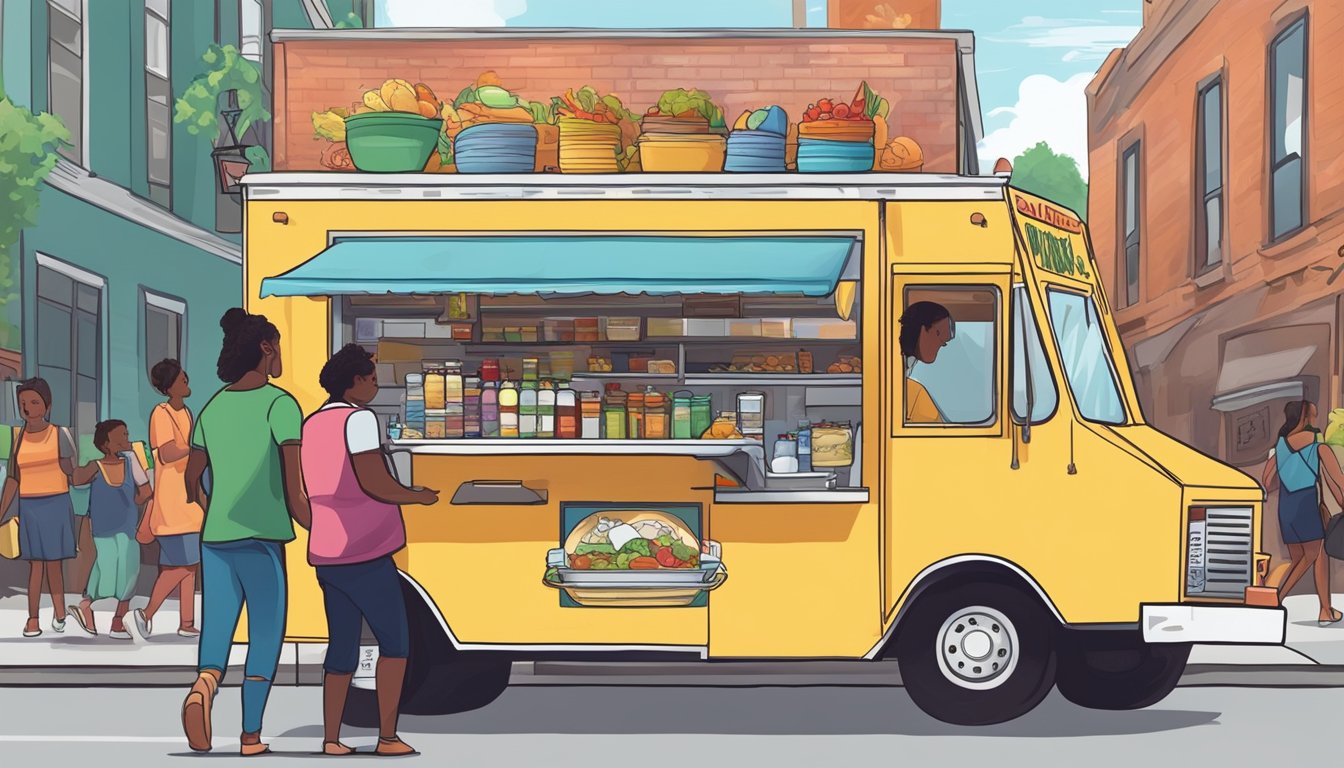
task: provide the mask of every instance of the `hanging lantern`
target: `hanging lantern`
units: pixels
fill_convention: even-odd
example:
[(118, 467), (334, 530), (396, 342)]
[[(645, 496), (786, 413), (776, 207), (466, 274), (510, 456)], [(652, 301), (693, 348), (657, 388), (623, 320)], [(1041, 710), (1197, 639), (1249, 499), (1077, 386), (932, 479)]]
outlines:
[(228, 144), (214, 148), (211, 154), (215, 167), (220, 193), (240, 196), (242, 191), (241, 180), (249, 169), (251, 164), (246, 155), (247, 145), (240, 144), (235, 133), (235, 127), (241, 112), (236, 103), (236, 92), (231, 91), (228, 96), (229, 100), (229, 107), (219, 111), (228, 133)]

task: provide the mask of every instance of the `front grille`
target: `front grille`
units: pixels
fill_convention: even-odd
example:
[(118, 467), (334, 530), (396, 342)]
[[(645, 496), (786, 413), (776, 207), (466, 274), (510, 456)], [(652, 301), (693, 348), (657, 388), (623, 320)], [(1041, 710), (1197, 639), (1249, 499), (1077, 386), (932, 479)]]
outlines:
[(1209, 507), (1206, 512), (1205, 588), (1201, 595), (1210, 596), (1243, 598), (1245, 587), (1253, 584), (1254, 561), (1253, 532), (1253, 509), (1248, 507)]

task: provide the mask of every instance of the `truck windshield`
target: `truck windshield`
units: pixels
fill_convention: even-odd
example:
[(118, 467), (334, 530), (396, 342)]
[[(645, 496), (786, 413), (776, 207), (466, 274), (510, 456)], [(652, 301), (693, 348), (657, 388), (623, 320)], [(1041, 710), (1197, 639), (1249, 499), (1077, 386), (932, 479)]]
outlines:
[(1095, 301), (1089, 296), (1053, 289), (1048, 289), (1048, 299), (1051, 324), (1068, 383), (1084, 419), (1101, 423), (1118, 425), (1126, 422), (1126, 415)]

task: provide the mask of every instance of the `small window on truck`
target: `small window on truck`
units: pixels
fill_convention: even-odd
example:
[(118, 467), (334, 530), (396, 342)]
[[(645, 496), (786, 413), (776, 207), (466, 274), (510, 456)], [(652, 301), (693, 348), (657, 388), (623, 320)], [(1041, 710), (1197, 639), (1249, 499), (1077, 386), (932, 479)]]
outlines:
[[(997, 390), (999, 291), (994, 285), (916, 285), (905, 288), (901, 316), (908, 320), (895, 329), (898, 339), (905, 335), (901, 348), (904, 376), (904, 424), (908, 426), (989, 426), (997, 421)], [(946, 317), (947, 339), (924, 339), (925, 349), (920, 350), (921, 319)], [(920, 360), (920, 355), (934, 355), (932, 363)]]
[(1029, 409), (1033, 425), (1046, 422), (1054, 415), (1058, 402), (1058, 392), (1044, 349), (1043, 339), (1025, 285), (1015, 285), (1012, 290), (1012, 302), (1010, 319), (1012, 375), (1012, 414), (1016, 423), (1026, 423)]
[(1111, 351), (1106, 339), (1096, 303), (1092, 296), (1051, 288), (1047, 292), (1050, 321), (1067, 382), (1083, 418), (1095, 422), (1114, 425), (1126, 424), (1127, 419)]

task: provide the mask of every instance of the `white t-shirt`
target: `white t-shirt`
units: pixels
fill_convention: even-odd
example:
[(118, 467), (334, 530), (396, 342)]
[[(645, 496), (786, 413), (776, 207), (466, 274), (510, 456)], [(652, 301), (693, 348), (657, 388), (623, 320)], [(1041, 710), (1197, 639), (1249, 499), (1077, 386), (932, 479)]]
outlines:
[[(352, 455), (380, 449), (382, 445), (381, 431), (376, 414), (369, 409), (360, 408), (346, 420), (346, 440), (348, 452)], [(323, 406), (320, 410), (325, 410), (333, 408), (347, 408), (352, 407), (347, 403), (331, 403)]]
[(136, 485), (139, 486), (148, 484), (149, 480), (139, 461), (135, 457), (133, 452), (128, 451), (119, 455), (129, 460), (132, 476)]

